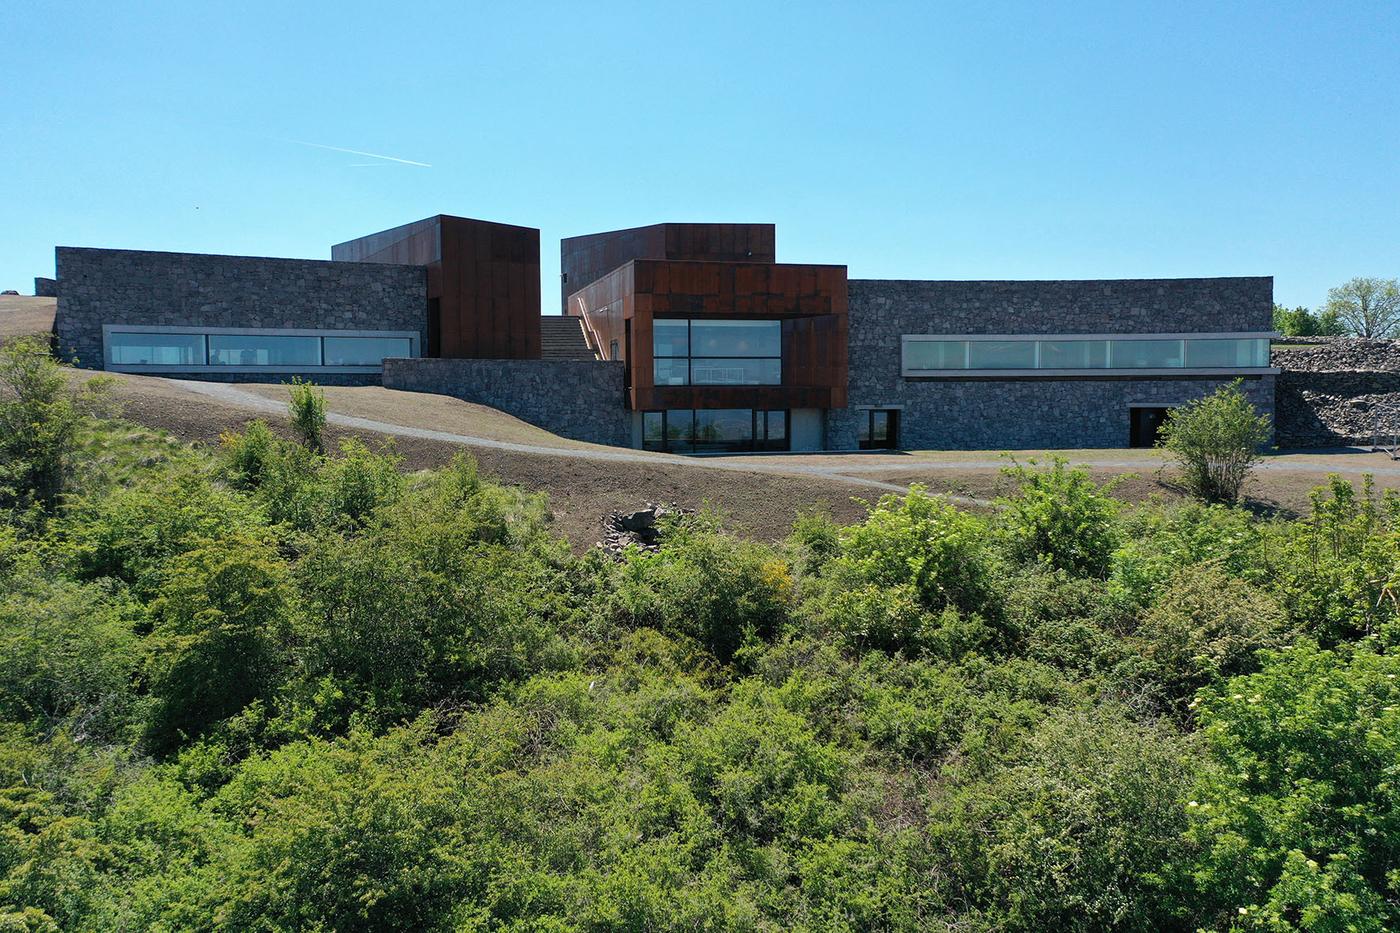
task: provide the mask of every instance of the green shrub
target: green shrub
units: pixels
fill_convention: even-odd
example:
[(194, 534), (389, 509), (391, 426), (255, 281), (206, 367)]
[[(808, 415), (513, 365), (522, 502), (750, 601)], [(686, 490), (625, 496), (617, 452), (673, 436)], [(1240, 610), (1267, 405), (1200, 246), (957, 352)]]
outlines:
[(842, 530), (840, 556), (830, 564), (835, 588), (869, 585), (886, 588), (910, 584), (924, 608), (938, 613), (950, 605), (969, 612), (983, 612), (993, 600), (994, 562), (987, 546), (988, 536), (984, 522), (959, 510), (942, 499), (927, 495), (923, 487), (915, 484), (904, 498), (886, 494), (862, 522)]
[(324, 432), (326, 421), (326, 404), (324, 391), (312, 383), (303, 381), (298, 377), (294, 377), (290, 384), (290, 395), (289, 408), (292, 424), (306, 447), (317, 454), (324, 450)]
[(1201, 775), (1184, 810), (1191, 818), (1189, 857), (1179, 866), (1188, 886), (1183, 912), (1197, 919), (1194, 925), (1279, 930), (1339, 929), (1380, 931), (1400, 926), (1400, 909), (1393, 893), (1400, 874), (1400, 787), (1394, 778), (1400, 757), (1400, 659), (1366, 649), (1327, 651), (1307, 643), (1270, 655), (1260, 672), (1234, 678), (1202, 693), (1198, 713), (1213, 766)]
[(1285, 647), (1296, 637), (1285, 613), (1266, 593), (1209, 565), (1181, 569), (1144, 617), (1135, 634), (1144, 656), (1155, 666), (1155, 675), (1173, 702), (1185, 703), (1199, 688), (1255, 668), (1257, 651)]
[(1080, 576), (1102, 577), (1107, 573), (1112, 553), (1118, 543), (1118, 527), (1114, 521), (1119, 504), (1104, 493), (1112, 486), (1100, 488), (1091, 480), (1087, 469), (1081, 467), (1069, 468), (1064, 458), (1054, 457), (1048, 469), (1034, 469), (1037, 461), (1029, 460), (1029, 468), (1015, 462), (1002, 472), (1015, 480), (1019, 488), (1016, 495), (997, 499), (999, 532), (1007, 553), (1013, 560), (1024, 563), (1037, 563)]
[(271, 431), (266, 423), (260, 419), (249, 422), (242, 432), (227, 432), (221, 435), (220, 439), (224, 463), (231, 484), (243, 489), (257, 489), (264, 481), (279, 454), (280, 441)]
[(1269, 415), (1260, 415), (1242, 391), (1242, 380), (1237, 380), (1208, 396), (1171, 410), (1161, 429), (1158, 444), (1173, 454), (1182, 469), (1184, 483), (1192, 495), (1209, 502), (1233, 502), (1237, 500), (1250, 472), (1259, 459), (1259, 452), (1272, 435)]
[(0, 506), (20, 511), (32, 504), (51, 512), (67, 484), (78, 428), (100, 402), (107, 384), (100, 379), (90, 379), (78, 393), (68, 390), (64, 374), (52, 358), (45, 340), (29, 336), (0, 345)]

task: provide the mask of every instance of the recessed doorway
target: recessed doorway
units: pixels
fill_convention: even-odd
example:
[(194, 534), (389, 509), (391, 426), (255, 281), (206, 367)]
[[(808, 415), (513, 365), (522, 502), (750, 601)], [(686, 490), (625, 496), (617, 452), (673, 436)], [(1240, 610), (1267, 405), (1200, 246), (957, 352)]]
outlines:
[(894, 409), (872, 409), (862, 413), (865, 417), (860, 417), (858, 429), (859, 448), (863, 450), (886, 449), (898, 449), (898, 421), (899, 411)]
[(1130, 411), (1130, 448), (1150, 448), (1155, 446), (1161, 429), (1171, 408), (1167, 407), (1132, 407)]

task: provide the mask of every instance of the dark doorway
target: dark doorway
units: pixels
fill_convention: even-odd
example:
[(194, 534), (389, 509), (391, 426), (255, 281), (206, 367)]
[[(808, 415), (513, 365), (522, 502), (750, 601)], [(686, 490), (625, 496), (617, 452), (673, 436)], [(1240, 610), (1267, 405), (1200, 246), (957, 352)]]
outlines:
[(1130, 446), (1134, 448), (1150, 448), (1155, 446), (1159, 432), (1171, 408), (1165, 407), (1135, 407), (1131, 409)]
[(864, 413), (867, 417), (861, 418), (858, 430), (859, 447), (864, 450), (881, 449), (898, 449), (898, 410), (889, 410), (873, 409)]

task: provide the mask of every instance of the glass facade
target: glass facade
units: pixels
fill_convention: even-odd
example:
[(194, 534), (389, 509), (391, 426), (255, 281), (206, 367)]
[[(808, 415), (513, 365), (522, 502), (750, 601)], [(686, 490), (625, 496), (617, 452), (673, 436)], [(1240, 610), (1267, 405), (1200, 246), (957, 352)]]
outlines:
[(339, 337), (325, 336), (323, 340), (323, 364), (329, 366), (351, 365), (356, 366), (380, 366), (384, 358), (403, 358), (412, 356), (412, 342), (409, 338), (395, 337)]
[(787, 450), (789, 445), (788, 414), (785, 410), (715, 409), (679, 410), (642, 412), (643, 449), (681, 453), (721, 453), (772, 450)]
[(205, 366), (208, 361), (204, 334), (125, 333), (111, 333), (107, 339), (107, 364), (112, 365), (187, 365)]
[(781, 322), (769, 320), (654, 319), (653, 326), (654, 385), (660, 386), (709, 385), (778, 385), (782, 383), (781, 344)]
[(380, 368), (385, 357), (414, 357), (417, 342), (410, 336), (384, 335), (301, 334), (271, 331), (255, 333), (167, 333), (152, 331), (107, 330), (105, 337), (107, 365), (115, 367), (245, 367), (275, 370), (312, 371), (324, 367)]
[(1099, 339), (1054, 338), (931, 340), (906, 337), (902, 345), (903, 369), (906, 375), (961, 370), (1054, 370), (1213, 369), (1261, 368), (1269, 366), (1269, 337), (1189, 338), (1143, 336)]
[(320, 339), (316, 337), (292, 336), (275, 336), (255, 334), (239, 335), (209, 335), (209, 365), (246, 366), (279, 366), (316, 367), (322, 365)]

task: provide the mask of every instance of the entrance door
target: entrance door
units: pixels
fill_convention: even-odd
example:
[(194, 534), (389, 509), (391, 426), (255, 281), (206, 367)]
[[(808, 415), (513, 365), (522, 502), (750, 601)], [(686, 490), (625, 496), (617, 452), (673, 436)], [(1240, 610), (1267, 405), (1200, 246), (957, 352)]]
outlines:
[(1160, 429), (1171, 409), (1167, 407), (1136, 407), (1131, 409), (1130, 446), (1134, 448), (1150, 448), (1155, 446)]
[(898, 440), (898, 410), (882, 410), (874, 409), (868, 411), (868, 418), (862, 422), (859, 433), (859, 449), (896, 449)]

